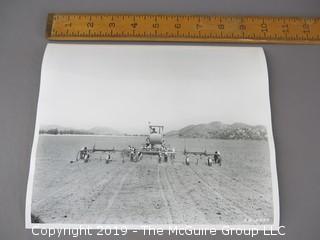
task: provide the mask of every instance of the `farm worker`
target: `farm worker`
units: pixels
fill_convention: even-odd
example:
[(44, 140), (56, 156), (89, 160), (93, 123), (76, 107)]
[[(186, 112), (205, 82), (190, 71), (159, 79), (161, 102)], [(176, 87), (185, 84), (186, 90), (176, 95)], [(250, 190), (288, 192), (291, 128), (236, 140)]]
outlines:
[(131, 148), (130, 155), (130, 161), (133, 161), (134, 159), (134, 152)]
[(220, 167), (221, 165), (221, 156), (219, 152), (217, 150), (214, 154), (214, 159), (215, 163), (219, 163)]
[(168, 153), (166, 152), (164, 152), (164, 161), (167, 162), (168, 160)]
[(90, 155), (87, 153), (86, 153), (84, 157), (84, 162), (88, 162), (89, 160)]
[(129, 148), (129, 153), (130, 161), (134, 160), (133, 159), (133, 148), (130, 144), (128, 148)]
[(146, 139), (146, 147), (148, 148), (150, 145), (150, 138), (148, 136)]
[(81, 147), (80, 154), (80, 159), (84, 159), (87, 153), (87, 147), (83, 147), (82, 149)]
[(161, 163), (161, 153), (159, 151), (158, 156), (158, 162)]
[(175, 159), (175, 150), (176, 149), (172, 148), (172, 154), (170, 154), (171, 160), (174, 159)]
[(80, 150), (80, 159), (83, 159), (84, 157), (84, 148), (83, 146)]
[(139, 151), (137, 157), (138, 155), (138, 160), (139, 162), (142, 158), (142, 152)]

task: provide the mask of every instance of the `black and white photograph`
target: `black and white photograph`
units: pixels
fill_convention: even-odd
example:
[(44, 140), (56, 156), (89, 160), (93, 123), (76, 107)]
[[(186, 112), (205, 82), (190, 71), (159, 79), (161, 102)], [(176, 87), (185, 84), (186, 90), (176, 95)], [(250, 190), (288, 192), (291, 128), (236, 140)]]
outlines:
[(236, 47), (141, 45), (60, 44), (49, 43), (46, 49), (42, 64), (40, 91), (37, 109), (37, 118), (31, 157), (26, 204), (26, 227), (101, 226), (125, 226), (138, 230), (144, 226), (190, 226), (194, 227), (249, 226), (279, 226), (279, 201), (275, 151), (272, 129), (267, 65), (263, 49), (258, 47)]

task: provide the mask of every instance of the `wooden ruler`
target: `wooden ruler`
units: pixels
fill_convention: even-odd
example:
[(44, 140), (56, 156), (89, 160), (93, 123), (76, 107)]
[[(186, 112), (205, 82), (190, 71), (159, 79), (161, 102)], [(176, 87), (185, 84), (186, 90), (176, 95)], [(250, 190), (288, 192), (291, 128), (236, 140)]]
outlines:
[(152, 41), (175, 42), (222, 42), (245, 43), (272, 43), (307, 44), (320, 44), (320, 17), (282, 17), (242, 16), (206, 16), (172, 15), (133, 15), (111, 14), (48, 14), (47, 37), (49, 40), (104, 41)]

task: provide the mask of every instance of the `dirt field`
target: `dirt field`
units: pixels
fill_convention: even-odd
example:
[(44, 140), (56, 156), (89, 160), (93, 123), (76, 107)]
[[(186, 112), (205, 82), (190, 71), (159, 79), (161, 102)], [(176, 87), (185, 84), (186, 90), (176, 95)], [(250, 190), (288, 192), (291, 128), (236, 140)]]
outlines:
[[(124, 164), (119, 156), (113, 156), (115, 160), (108, 164), (102, 159), (97, 158), (87, 163), (81, 161), (70, 164), (67, 160), (74, 156), (74, 151), (69, 151), (71, 156), (60, 156), (60, 162), (47, 157), (52, 150), (57, 155), (56, 149), (43, 151), (38, 154), (32, 204), (32, 213), (40, 218), (44, 223), (115, 224), (236, 224), (250, 224), (269, 223), (273, 222), (273, 213), (270, 172), (268, 172), (268, 158), (264, 157), (258, 160), (253, 160), (261, 155), (258, 151), (264, 151), (265, 146), (260, 147), (245, 158), (241, 154), (244, 150), (243, 145), (248, 143), (240, 143), (229, 155), (226, 148), (222, 167), (215, 165), (209, 168), (205, 163), (205, 159), (201, 160), (197, 164), (195, 159), (191, 159), (191, 164), (187, 167), (183, 162), (183, 156), (178, 154), (176, 160), (158, 164), (157, 158), (147, 156), (137, 163), (129, 162), (127, 158)], [(238, 160), (231, 160), (232, 155), (234, 159), (238, 155)]]

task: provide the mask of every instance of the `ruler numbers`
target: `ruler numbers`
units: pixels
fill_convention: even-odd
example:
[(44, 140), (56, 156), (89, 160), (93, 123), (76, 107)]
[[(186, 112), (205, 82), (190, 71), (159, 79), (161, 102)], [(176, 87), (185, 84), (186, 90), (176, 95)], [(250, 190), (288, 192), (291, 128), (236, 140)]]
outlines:
[(119, 15), (97, 14), (50, 14), (48, 20), (48, 24), (47, 35), (49, 40), (95, 40), (138, 41), (175, 41), (198, 42), (245, 42), (295, 43), (307, 43), (311, 44), (320, 43), (320, 23), (319, 18), (277, 17), (250, 17), (228, 16), (183, 16), (161, 15)]

